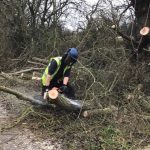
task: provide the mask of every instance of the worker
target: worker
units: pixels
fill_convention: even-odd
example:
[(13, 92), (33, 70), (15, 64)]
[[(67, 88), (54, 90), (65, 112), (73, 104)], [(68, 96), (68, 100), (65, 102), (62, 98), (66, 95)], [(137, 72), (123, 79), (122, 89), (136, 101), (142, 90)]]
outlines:
[(57, 87), (60, 91), (69, 97), (75, 97), (74, 91), (72, 87), (67, 83), (69, 83), (70, 73), (72, 66), (77, 62), (78, 56), (78, 50), (75, 48), (69, 48), (64, 54), (62, 57), (55, 57), (51, 58), (50, 62), (45, 70), (43, 75), (42, 78), (42, 95), (44, 99), (46, 99), (48, 98), (44, 96), (47, 95), (48, 91), (52, 89), (53, 87)]

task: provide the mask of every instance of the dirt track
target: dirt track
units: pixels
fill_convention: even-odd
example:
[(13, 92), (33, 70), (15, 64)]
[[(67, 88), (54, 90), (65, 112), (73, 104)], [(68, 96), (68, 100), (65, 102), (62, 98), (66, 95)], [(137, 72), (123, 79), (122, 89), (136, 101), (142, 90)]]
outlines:
[[(23, 121), (22, 123), (14, 127), (8, 129), (4, 129), (4, 131), (0, 133), (0, 150), (45, 150), (60, 150), (61, 148), (61, 144), (55, 142), (55, 141), (53, 138), (49, 139), (47, 139), (41, 136), (39, 138), (38, 135), (34, 135), (32, 131), (28, 128), (28, 124), (27, 123)], [(16, 118), (18, 118), (26, 108), (30, 106), (31, 105), (18, 99), (14, 96), (6, 93), (0, 92), (0, 129), (9, 127), (14, 124), (14, 123), (16, 120)], [(18, 89), (27, 90), (22, 87)]]

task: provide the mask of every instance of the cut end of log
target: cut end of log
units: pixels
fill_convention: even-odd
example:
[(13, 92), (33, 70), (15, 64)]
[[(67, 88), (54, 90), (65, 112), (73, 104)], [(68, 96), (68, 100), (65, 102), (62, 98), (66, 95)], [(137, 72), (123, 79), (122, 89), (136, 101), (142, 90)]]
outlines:
[(148, 27), (144, 27), (140, 30), (140, 34), (143, 36), (147, 35), (150, 31), (150, 28)]
[(90, 116), (89, 115), (87, 111), (84, 111), (82, 114), (82, 116), (86, 118)]
[(112, 25), (111, 27), (112, 29), (116, 29), (116, 25)]
[(53, 89), (48, 92), (49, 98), (54, 100), (55, 99), (58, 97), (58, 91), (54, 89)]

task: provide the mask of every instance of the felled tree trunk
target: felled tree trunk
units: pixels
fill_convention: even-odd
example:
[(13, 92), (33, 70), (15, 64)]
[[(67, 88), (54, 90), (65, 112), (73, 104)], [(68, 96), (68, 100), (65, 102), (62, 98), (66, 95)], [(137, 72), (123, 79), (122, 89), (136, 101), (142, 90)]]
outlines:
[(77, 112), (81, 112), (81, 116), (86, 118), (94, 116), (101, 115), (111, 114), (116, 115), (118, 110), (115, 106), (111, 106), (107, 108), (101, 109), (96, 109), (92, 108), (91, 110), (91, 106), (86, 103), (81, 102), (83, 101), (78, 100), (74, 100), (67, 98), (63, 95), (59, 95), (58, 98), (57, 98), (55, 103), (61, 107), (67, 110)]
[(45, 64), (38, 62), (28, 61), (28, 63), (35, 65), (43, 66), (46, 67), (46, 64)]
[(15, 72), (7, 74), (10, 75), (15, 75), (28, 72), (36, 71), (40, 71), (46, 69), (44, 68), (30, 68), (28, 69), (22, 70)]
[(83, 102), (78, 100), (74, 100), (67, 98), (62, 94), (59, 94), (57, 98), (54, 100), (50, 100), (50, 102), (43, 100), (42, 96), (36, 96), (34, 97), (28, 96), (19, 92), (13, 90), (9, 88), (3, 87), (5, 86), (0, 86), (0, 91), (2, 91), (15, 95), (17, 98), (28, 101), (35, 104), (39, 104), (40, 105), (53, 107), (52, 103), (53, 104), (55, 104), (55, 105), (60, 107), (66, 110), (68, 110), (74, 112), (81, 112), (81, 115), (86, 118), (89, 117), (99, 114), (109, 114), (113, 113), (117, 111), (117, 108), (113, 106), (107, 108), (101, 109), (95, 109), (89, 110), (90, 108), (90, 106), (85, 103), (83, 105)]
[(0, 91), (1, 91), (15, 95), (17, 98), (28, 101), (32, 103), (38, 104), (41, 105), (47, 105), (49, 104), (45, 101), (42, 101), (34, 98), (30, 96), (28, 96), (24, 94), (17, 91), (13, 90), (9, 88), (3, 87), (5, 86), (0, 86)]
[[(52, 101), (52, 103), (61, 107), (64, 109), (72, 111), (78, 111), (82, 108), (82, 104), (79, 101), (75, 100), (76, 101), (67, 98), (60, 94), (59, 94), (58, 98), (55, 100), (50, 100), (51, 103)], [(50, 105), (50, 104), (47, 100), (43, 100), (42, 96), (38, 96), (40, 95), (34, 97), (28, 96), (24, 94), (19, 92), (3, 86), (0, 86), (0, 91), (3, 91), (14, 95), (18, 98), (24, 100), (29, 101), (29, 102), (41, 105)]]
[(76, 111), (77, 112), (81, 110), (89, 109), (87, 104), (82, 104), (84, 103), (80, 100), (73, 100), (66, 97), (62, 94), (59, 94), (56, 100), (55, 101), (56, 105), (57, 105), (67, 110), (72, 111)]

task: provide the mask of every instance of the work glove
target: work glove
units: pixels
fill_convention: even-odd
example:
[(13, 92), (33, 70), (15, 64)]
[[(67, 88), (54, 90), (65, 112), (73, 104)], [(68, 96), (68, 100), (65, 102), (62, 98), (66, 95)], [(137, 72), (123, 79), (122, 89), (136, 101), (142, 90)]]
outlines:
[(65, 85), (64, 85), (59, 88), (62, 93), (67, 93), (68, 91), (68, 87)]

